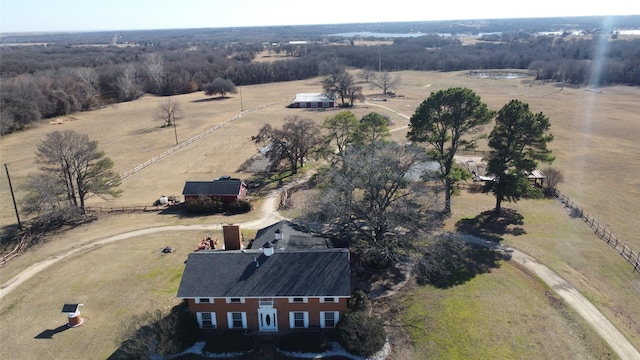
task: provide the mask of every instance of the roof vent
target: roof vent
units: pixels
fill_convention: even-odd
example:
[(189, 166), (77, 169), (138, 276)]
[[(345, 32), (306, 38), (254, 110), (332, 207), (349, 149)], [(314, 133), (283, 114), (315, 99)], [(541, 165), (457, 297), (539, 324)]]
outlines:
[(263, 252), (265, 256), (269, 257), (269, 256), (273, 255), (274, 251), (274, 248), (272, 243), (271, 242), (267, 242), (264, 246), (263, 248)]
[(252, 260), (256, 263), (256, 267), (259, 267), (259, 263), (257, 259), (258, 258), (254, 258), (254, 260)]

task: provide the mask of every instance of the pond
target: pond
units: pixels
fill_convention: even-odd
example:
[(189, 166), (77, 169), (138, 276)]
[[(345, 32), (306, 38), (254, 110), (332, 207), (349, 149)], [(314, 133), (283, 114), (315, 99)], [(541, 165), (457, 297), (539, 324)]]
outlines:
[(438, 162), (434, 161), (428, 161), (426, 162), (419, 162), (414, 164), (405, 175), (405, 178), (411, 181), (421, 181), (421, 175), (426, 172), (440, 172), (440, 166)]

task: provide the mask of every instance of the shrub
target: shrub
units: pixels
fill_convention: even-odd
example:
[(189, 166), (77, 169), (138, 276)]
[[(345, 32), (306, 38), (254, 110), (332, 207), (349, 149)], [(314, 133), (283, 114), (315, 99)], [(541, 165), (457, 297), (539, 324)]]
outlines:
[(203, 196), (189, 202), (186, 206), (186, 210), (188, 213), (204, 215), (210, 214), (214, 214), (219, 213), (223, 211), (223, 204), (221, 200), (216, 198), (211, 198)]
[(367, 296), (362, 289), (358, 289), (353, 291), (350, 298), (348, 302), (348, 307), (350, 311), (366, 311), (368, 306), (367, 303)]
[(164, 316), (160, 310), (144, 314), (133, 321), (130, 325), (128, 337), (110, 359), (134, 359), (151, 358), (158, 355), (166, 355), (178, 353), (183, 351), (194, 344), (199, 333), (198, 324), (189, 313), (185, 312), (182, 306), (179, 305), (174, 307), (168, 315)]
[(386, 338), (386, 334), (382, 323), (379, 319), (367, 316), (363, 311), (347, 312), (337, 326), (338, 341), (347, 351), (355, 355), (362, 356), (369, 356), (374, 354), (383, 348)]
[(220, 354), (227, 353), (237, 353), (250, 351), (255, 348), (255, 341), (253, 337), (249, 336), (243, 331), (226, 331), (228, 332), (217, 333), (207, 338), (206, 341), (205, 350), (210, 353), (216, 353)]
[(251, 211), (252, 207), (250, 202), (245, 200), (236, 199), (235, 201), (228, 205), (227, 209), (230, 213), (235, 214), (239, 214), (246, 213), (250, 211)]
[(543, 170), (543, 172), (546, 176), (546, 181), (544, 182), (543, 189), (545, 195), (550, 196), (554, 196), (558, 184), (564, 182), (564, 177), (563, 173), (559, 170), (552, 167), (548, 167)]
[(282, 336), (278, 341), (278, 348), (281, 350), (291, 352), (314, 353), (322, 353), (331, 349), (330, 343), (318, 332), (313, 333), (307, 332), (295, 332)]

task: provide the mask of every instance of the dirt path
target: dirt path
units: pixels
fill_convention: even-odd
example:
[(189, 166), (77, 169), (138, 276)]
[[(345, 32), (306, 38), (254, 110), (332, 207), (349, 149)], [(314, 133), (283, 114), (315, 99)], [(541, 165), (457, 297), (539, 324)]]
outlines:
[[(125, 239), (134, 238), (167, 231), (213, 230), (222, 230), (222, 224), (194, 224), (192, 225), (183, 225), (161, 226), (142, 229), (127, 232), (94, 240), (87, 244), (69, 250), (33, 264), (0, 286), (0, 299), (29, 279), (57, 262), (78, 253), (93, 248), (98, 247)], [(258, 230), (284, 219), (277, 210), (277, 202), (280, 198), (280, 194), (286, 189), (308, 180), (312, 173), (310, 173), (296, 181), (272, 192), (265, 200), (260, 211), (260, 215), (257, 219), (238, 224), (242, 227), (241, 228)]]

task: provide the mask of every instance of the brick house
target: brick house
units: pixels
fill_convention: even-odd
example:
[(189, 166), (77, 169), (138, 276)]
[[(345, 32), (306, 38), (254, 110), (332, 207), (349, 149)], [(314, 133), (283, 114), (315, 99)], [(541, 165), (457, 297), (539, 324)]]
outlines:
[(183, 189), (182, 194), (185, 200), (185, 204), (187, 204), (191, 201), (196, 200), (202, 196), (206, 197), (219, 199), (226, 205), (233, 203), (236, 199), (246, 200), (247, 190), (247, 185), (240, 179), (224, 176), (212, 181), (187, 181)]
[(177, 296), (185, 301), (189, 311), (197, 320), (201, 329), (244, 329), (263, 332), (285, 331), (310, 328), (334, 328), (347, 308), (347, 302), (351, 294), (350, 281), (350, 257), (348, 249), (318, 249), (310, 250), (276, 249), (268, 242), (263, 248), (219, 251), (215, 250), (196, 252), (189, 254)]

